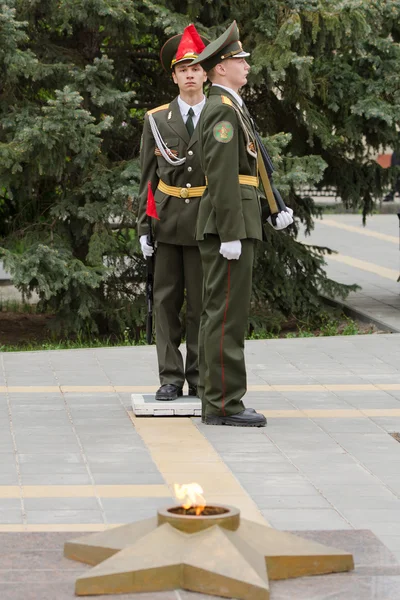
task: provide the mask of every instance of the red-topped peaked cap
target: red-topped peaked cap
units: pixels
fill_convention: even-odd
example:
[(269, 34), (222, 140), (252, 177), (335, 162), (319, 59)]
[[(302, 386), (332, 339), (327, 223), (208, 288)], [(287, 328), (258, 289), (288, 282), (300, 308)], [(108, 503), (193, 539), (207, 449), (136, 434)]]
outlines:
[(194, 25), (192, 24), (184, 29), (181, 40), (177, 49), (175, 58), (173, 58), (171, 62), (171, 66), (180, 62), (184, 60), (197, 58), (202, 51), (206, 47), (199, 35)]
[(163, 46), (160, 53), (160, 58), (163, 68), (168, 72), (177, 64), (186, 61), (192, 61), (198, 57), (199, 55), (209, 43), (209, 40), (199, 35), (194, 25), (191, 24), (184, 29), (183, 33), (172, 37)]

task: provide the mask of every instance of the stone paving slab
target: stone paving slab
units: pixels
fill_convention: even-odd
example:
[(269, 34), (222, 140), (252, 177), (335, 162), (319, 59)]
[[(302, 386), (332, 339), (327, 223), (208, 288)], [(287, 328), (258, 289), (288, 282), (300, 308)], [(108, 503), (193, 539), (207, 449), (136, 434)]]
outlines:
[[(362, 530), (356, 531), (292, 531), (306, 538), (340, 548), (353, 554), (356, 568), (352, 573), (328, 575), (275, 582), (270, 582), (271, 592), (271, 600), (329, 600), (333, 598), (339, 600), (397, 600), (400, 592), (400, 567), (395, 558), (371, 532)], [(77, 577), (88, 570), (88, 566), (63, 558), (63, 544), (72, 537), (69, 533), (32, 533), (10, 534), (0, 533), (0, 588), (2, 600), (39, 600), (70, 600), (74, 599), (74, 583)], [(137, 600), (210, 600), (216, 597), (179, 590), (159, 593), (95, 596), (102, 599)]]

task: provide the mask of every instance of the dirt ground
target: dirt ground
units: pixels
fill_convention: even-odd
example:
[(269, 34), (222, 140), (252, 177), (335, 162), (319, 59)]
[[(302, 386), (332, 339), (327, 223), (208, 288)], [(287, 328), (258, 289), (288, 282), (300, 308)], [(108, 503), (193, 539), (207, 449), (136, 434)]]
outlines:
[(40, 343), (47, 341), (51, 338), (51, 334), (48, 328), (53, 318), (51, 315), (34, 314), (13, 312), (0, 312), (0, 346), (9, 345), (13, 345), (28, 343)]

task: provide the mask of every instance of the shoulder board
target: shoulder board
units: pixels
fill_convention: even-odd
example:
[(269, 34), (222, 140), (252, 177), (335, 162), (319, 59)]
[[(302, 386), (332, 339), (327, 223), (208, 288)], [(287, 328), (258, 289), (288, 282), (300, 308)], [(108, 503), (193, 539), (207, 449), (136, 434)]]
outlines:
[(226, 96), (222, 95), (221, 96), (222, 103), (231, 106), (233, 106), (233, 102)]
[(165, 105), (160, 106), (148, 111), (147, 114), (153, 114), (159, 111), (163, 110), (167, 110), (169, 108), (169, 104), (165, 104)]

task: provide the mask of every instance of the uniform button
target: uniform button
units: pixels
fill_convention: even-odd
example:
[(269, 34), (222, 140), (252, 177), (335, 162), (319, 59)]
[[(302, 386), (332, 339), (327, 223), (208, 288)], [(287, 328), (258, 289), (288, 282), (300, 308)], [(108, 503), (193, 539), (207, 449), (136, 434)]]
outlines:
[(185, 198), (185, 203), (188, 204), (190, 203), (190, 199), (188, 197), (186, 200)]
[(187, 183), (186, 186), (187, 188), (191, 188), (191, 184), (189, 183)]
[(188, 153), (189, 156), (192, 156), (193, 155), (193, 151), (189, 150)]
[(189, 166), (187, 170), (189, 171), (187, 172), (191, 172), (192, 171), (192, 167)]

